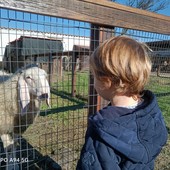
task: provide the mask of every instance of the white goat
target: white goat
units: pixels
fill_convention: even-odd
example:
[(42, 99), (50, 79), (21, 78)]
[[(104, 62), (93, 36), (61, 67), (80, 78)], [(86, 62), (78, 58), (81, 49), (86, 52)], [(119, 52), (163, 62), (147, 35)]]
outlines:
[[(35, 119), (38, 115), (40, 111), (41, 100), (46, 100), (47, 105), (49, 106), (50, 90), (49, 84), (47, 80), (47, 75), (45, 71), (39, 68), (34, 66), (29, 68), (19, 70), (19, 71), (3, 82), (0, 83), (0, 135), (6, 154), (12, 153), (14, 158), (15, 146), (15, 134), (21, 135), (27, 128), (31, 124), (32, 124)], [(16, 166), (14, 169), (18, 169)], [(10, 169), (12, 168), (7, 168)]]

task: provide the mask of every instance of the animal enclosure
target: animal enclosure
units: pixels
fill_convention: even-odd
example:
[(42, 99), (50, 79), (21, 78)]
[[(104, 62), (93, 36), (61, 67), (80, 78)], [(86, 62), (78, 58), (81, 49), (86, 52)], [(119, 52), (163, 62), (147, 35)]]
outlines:
[[(52, 170), (50, 169), (74, 170), (83, 144), (87, 125), (88, 116), (108, 104), (96, 92), (93, 87), (93, 79), (89, 70), (89, 58), (91, 54), (98, 45), (111, 36), (127, 35), (139, 41), (147, 44), (150, 48), (149, 54), (153, 64), (149, 83), (146, 88), (152, 90), (156, 95), (167, 125), (168, 133), (170, 130), (170, 32), (170, 18), (168, 17), (124, 6), (103, 0), (99, 1), (86, 0), (44, 1), (41, 2), (36, 0), (31, 4), (27, 1), (8, 0), (0, 3), (0, 45), (1, 69), (0, 82), (1, 80), (0, 99), (0, 106), (5, 104), (3, 116), (0, 115), (0, 128), (7, 127), (8, 124), (4, 125), (5, 119), (2, 123), (2, 118), (14, 101), (6, 101), (7, 90), (12, 97), (14, 91), (18, 91), (18, 86), (9, 85), (5, 91), (5, 83), (14, 80), (10, 77), (22, 72), (23, 74), (28, 69), (36, 68), (43, 70), (47, 73), (47, 78), (50, 88), (50, 107), (47, 106), (45, 100), (41, 100), (41, 105), (36, 111), (41, 113), (36, 114), (36, 118), (32, 123), (25, 121), (25, 125), (19, 122), (15, 125), (20, 131), (12, 144), (12, 149), (7, 151), (4, 147), (4, 143), (0, 141), (1, 150), (0, 155), (0, 167), (3, 169), (10, 167), (14, 167), (23, 170), (28, 169), (32, 170), (35, 169)], [(156, 161), (156, 170), (162, 169), (167, 170), (170, 168), (170, 140), (167, 144)], [(21, 107), (20, 103), (15, 101), (14, 107)], [(9, 135), (13, 137), (16, 135), (12, 129)], [(26, 130), (22, 134), (21, 130), (24, 126)], [(42, 97), (46, 99), (48, 95), (43, 95)], [(46, 82), (43, 87), (48, 87)], [(11, 110), (11, 115), (20, 113), (13, 113)], [(34, 70), (31, 74), (35, 74)]]

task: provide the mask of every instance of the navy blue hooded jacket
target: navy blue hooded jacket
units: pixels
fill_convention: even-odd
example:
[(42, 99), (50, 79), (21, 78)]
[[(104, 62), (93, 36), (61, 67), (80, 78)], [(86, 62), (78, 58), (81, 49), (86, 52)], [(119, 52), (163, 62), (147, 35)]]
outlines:
[(167, 132), (163, 117), (157, 103), (156, 98), (153, 93), (149, 91), (145, 91), (143, 97), (144, 101), (141, 105), (134, 109), (129, 109), (121, 107), (108, 106), (98, 112), (89, 118), (89, 125), (86, 134), (85, 143), (83, 147), (81, 152), (80, 159), (77, 165), (77, 170), (154, 170), (154, 163), (156, 156), (160, 153), (161, 149), (167, 140)]

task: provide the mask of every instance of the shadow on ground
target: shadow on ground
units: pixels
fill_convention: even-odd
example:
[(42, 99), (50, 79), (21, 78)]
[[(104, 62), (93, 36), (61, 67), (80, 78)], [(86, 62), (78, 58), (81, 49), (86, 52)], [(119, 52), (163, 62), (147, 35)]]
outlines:
[(87, 98), (81, 97), (83, 96), (77, 95), (76, 97), (72, 97), (71, 94), (67, 93), (69, 92), (62, 91), (58, 91), (54, 89), (51, 89), (51, 93), (62, 98), (62, 99), (66, 99), (70, 101), (71, 102), (77, 103), (76, 104), (69, 106), (63, 106), (55, 108), (54, 106), (53, 108), (43, 111), (41, 111), (40, 116), (46, 116), (50, 114), (54, 114), (62, 112), (73, 111), (77, 109), (82, 109), (87, 107)]
[[(15, 163), (16, 164), (18, 164), (19, 168), (19, 169), (24, 170), (61, 170), (61, 167), (51, 158), (48, 155), (44, 156), (31, 145), (23, 138), (20, 141), (20, 145), (17, 146), (16, 156)], [(5, 153), (2, 152), (3, 151), (2, 147), (2, 142), (0, 141), (1, 152), (0, 154), (0, 160), (5, 160)], [(6, 161), (0, 161), (0, 170), (6, 170)]]

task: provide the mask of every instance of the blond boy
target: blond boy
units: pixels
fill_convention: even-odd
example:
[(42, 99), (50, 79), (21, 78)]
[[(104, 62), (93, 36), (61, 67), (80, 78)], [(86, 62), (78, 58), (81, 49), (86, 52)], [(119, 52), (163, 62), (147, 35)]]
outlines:
[(118, 36), (107, 40), (95, 50), (90, 59), (91, 72), (94, 76), (94, 86), (98, 94), (111, 103), (108, 106), (100, 110), (89, 118), (89, 125), (87, 129), (85, 141), (77, 166), (77, 170), (154, 170), (154, 162), (156, 157), (160, 152), (167, 139), (167, 132), (163, 117), (157, 103), (155, 95), (150, 90), (143, 90), (148, 80), (151, 70), (151, 63), (147, 53), (146, 47), (147, 46), (129, 37), (123, 36)]

